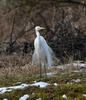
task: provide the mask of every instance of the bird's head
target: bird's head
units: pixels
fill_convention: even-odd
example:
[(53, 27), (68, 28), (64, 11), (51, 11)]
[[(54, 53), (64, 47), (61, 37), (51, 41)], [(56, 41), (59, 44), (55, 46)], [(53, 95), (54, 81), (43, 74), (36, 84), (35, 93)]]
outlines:
[(45, 29), (44, 27), (36, 26), (35, 29), (37, 31)]

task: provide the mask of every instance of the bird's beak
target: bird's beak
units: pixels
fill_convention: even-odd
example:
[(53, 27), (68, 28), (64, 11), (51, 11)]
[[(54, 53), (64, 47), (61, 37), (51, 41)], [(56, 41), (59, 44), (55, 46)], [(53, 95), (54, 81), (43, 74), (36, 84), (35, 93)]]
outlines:
[(44, 27), (40, 27), (40, 30), (46, 29)]

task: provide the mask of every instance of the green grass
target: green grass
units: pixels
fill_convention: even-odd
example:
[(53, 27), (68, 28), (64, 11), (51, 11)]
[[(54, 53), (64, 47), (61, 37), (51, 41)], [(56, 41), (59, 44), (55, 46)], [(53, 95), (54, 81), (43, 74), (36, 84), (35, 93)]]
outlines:
[[(67, 97), (67, 99), (65, 100), (75, 100), (73, 99), (78, 100), (86, 100), (86, 97), (83, 96), (83, 94), (86, 94), (86, 73), (84, 72), (76, 72), (78, 73), (72, 72), (56, 72), (58, 73), (52, 76), (48, 76), (47, 78), (42, 77), (44, 78), (40, 79), (39, 76), (40, 75), (32, 75), (16, 76), (12, 77), (10, 76), (6, 79), (5, 77), (1, 77), (0, 80), (0, 86), (10, 86), (14, 85), (18, 82), (25, 83), (29, 84), (34, 82), (35, 80), (38, 81), (43, 81), (48, 83), (51, 85), (49, 85), (45, 88), (33, 87), (27, 87), (22, 90), (18, 89), (19, 90), (14, 90), (10, 92), (7, 92), (2, 95), (0, 95), (0, 100), (3, 100), (3, 98), (8, 98), (8, 100), (19, 100), (20, 97), (26, 94), (29, 94), (30, 96), (28, 100), (35, 100), (39, 98), (42, 98), (42, 100), (64, 100), (66, 99), (61, 98), (63, 97), (61, 96), (65, 94)], [(73, 81), (72, 80), (74, 79), (80, 79), (81, 81), (77, 83)], [(60, 85), (55, 86), (54, 87), (54, 83), (58, 83)], [(73, 84), (70, 84), (71, 82)], [(69, 84), (67, 84), (68, 82)]]

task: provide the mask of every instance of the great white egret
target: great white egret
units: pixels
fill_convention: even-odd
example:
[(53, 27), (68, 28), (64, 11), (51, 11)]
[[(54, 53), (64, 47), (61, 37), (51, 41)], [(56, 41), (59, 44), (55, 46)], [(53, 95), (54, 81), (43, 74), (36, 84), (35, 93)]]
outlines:
[(44, 67), (45, 71), (45, 75), (46, 73), (46, 67), (51, 67), (53, 60), (54, 55), (53, 51), (48, 45), (46, 41), (43, 36), (40, 36), (39, 30), (46, 29), (43, 27), (37, 26), (36, 25), (35, 30), (37, 36), (35, 40), (34, 41), (34, 52), (32, 58), (32, 64), (34, 64), (38, 66), (40, 66), (40, 78), (42, 76), (41, 71), (41, 67)]

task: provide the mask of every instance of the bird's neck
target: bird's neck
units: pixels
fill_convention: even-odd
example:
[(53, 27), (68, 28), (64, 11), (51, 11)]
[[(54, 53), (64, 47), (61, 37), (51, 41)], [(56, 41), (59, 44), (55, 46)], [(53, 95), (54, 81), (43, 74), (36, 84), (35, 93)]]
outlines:
[(40, 37), (40, 34), (38, 30), (36, 30), (36, 33), (37, 37)]

